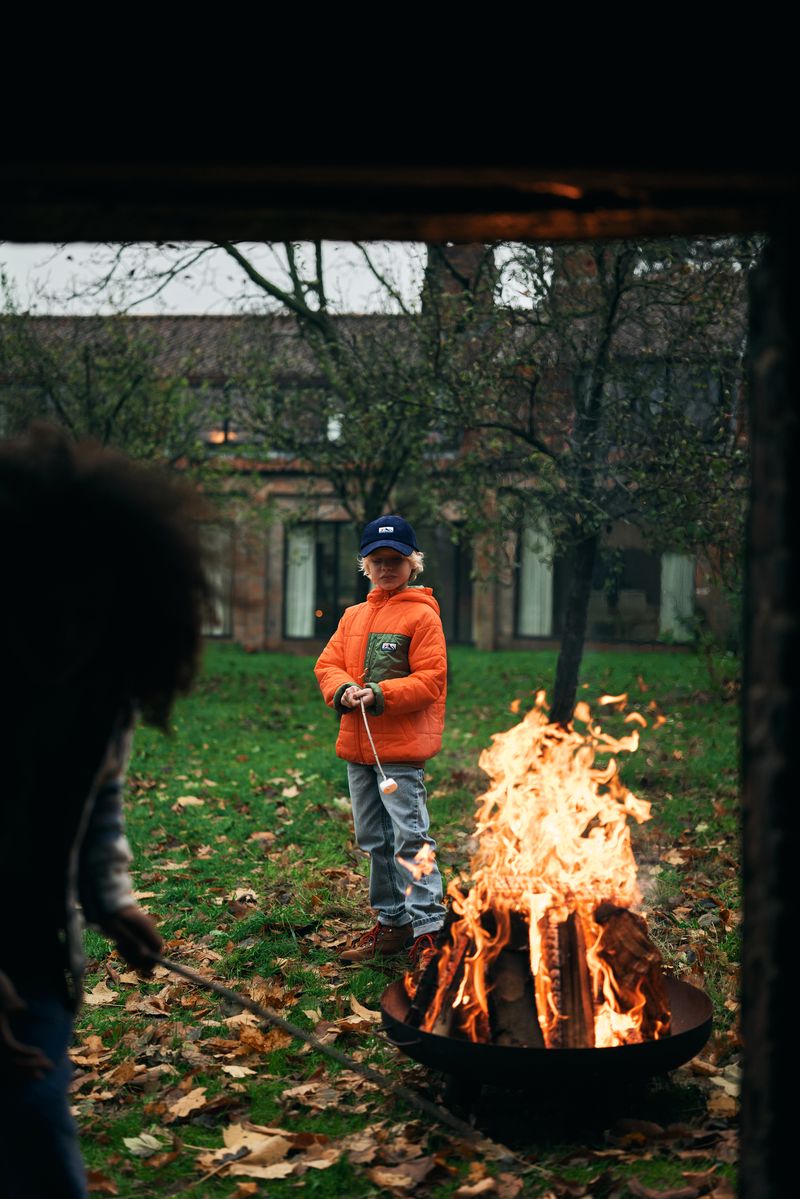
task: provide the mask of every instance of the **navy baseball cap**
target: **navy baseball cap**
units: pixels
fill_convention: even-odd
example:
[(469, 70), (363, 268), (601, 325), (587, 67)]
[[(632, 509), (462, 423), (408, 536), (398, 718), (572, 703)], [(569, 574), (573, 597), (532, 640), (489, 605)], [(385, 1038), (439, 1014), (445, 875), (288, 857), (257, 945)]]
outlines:
[(360, 554), (365, 557), (380, 547), (392, 548), (407, 557), (418, 548), (413, 527), (399, 515), (390, 514), (382, 516), (366, 525), (361, 536)]

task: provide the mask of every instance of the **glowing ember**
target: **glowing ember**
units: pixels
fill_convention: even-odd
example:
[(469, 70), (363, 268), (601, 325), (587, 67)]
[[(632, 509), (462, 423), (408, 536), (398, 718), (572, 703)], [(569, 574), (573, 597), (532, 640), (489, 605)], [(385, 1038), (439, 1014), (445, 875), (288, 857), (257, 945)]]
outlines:
[[(544, 711), (545, 694), (538, 693), (535, 706), (518, 725), (495, 737), (479, 762), (491, 781), (477, 812), (478, 849), (471, 862), (472, 885), (466, 894), (456, 881), (450, 888), (453, 916), (447, 941), (425, 973), (433, 990), (419, 1021), (424, 1031), (456, 1031), (474, 1041), (488, 1041), (503, 1020), (516, 1028), (513, 1042), (550, 1046), (611, 1047), (669, 1035), (669, 1014), (657, 950), (649, 940), (643, 918), (629, 911), (640, 899), (627, 819), (648, 820), (651, 805), (636, 798), (620, 781), (614, 755), (599, 764), (596, 756), (637, 750), (638, 730), (618, 739), (606, 734), (593, 722), (588, 705), (580, 702), (574, 711), (585, 732), (550, 724)], [(519, 974), (520, 949), (526, 960), (525, 977), (534, 981), (529, 1000), (530, 1030), (520, 1035), (518, 1010), (526, 984)], [(603, 701), (623, 711), (628, 696), (603, 696)], [(627, 721), (646, 725), (639, 713), (630, 713)], [(406, 984), (423, 992), (420, 975)], [(424, 872), (426, 861), (407, 868)]]

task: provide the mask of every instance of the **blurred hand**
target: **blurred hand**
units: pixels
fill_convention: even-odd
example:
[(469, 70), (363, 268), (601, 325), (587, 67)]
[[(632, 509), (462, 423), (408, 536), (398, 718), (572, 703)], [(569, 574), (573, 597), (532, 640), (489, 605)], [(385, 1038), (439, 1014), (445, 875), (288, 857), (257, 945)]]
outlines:
[(341, 701), (344, 706), (351, 708), (357, 708), (363, 701), (365, 708), (374, 705), (375, 695), (372, 689), (368, 687), (359, 687), (354, 685), (346, 690), (341, 697)]
[(20, 1081), (41, 1079), (54, 1065), (39, 1047), (22, 1043), (17, 1040), (10, 1027), (9, 1016), (25, 1010), (26, 1005), (17, 992), (11, 980), (4, 972), (0, 971), (0, 1079), (16, 1078)]
[(119, 952), (131, 966), (145, 974), (151, 974), (154, 964), (153, 955), (161, 952), (163, 942), (153, 919), (138, 906), (131, 905), (116, 912), (111, 916), (105, 918), (100, 925), (102, 931), (114, 941)]

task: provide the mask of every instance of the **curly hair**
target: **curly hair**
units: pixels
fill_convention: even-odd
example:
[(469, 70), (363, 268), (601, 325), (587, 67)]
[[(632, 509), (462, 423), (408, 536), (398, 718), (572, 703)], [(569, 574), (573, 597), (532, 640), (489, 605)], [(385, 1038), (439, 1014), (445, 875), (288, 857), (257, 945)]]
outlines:
[(6, 704), (12, 691), (19, 695), (95, 695), (99, 704), (136, 706), (145, 721), (165, 729), (175, 697), (191, 689), (202, 645), (201, 629), (209, 598), (206, 564), (200, 538), (202, 511), (195, 493), (165, 474), (89, 442), (72, 442), (62, 430), (38, 422), (22, 437), (0, 443), (0, 525), (7, 580), (0, 592), (0, 627)]

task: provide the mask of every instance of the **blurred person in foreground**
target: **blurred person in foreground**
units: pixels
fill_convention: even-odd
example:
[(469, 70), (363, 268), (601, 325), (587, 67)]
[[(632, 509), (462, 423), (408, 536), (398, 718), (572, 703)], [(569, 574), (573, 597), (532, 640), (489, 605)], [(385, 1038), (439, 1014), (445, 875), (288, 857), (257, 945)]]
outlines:
[(0, 784), (0, 900), (4, 917), (0, 936), (0, 1198), (7, 1199), (68, 1199), (88, 1193), (67, 1093), (71, 1073), (67, 1053), (81, 996), (83, 921), (107, 935), (130, 965), (147, 973), (162, 943), (152, 918), (136, 905), (128, 871), (131, 854), (125, 835), (122, 807), (123, 777), (137, 718), (165, 730), (175, 696), (190, 689), (198, 662), (207, 590), (194, 495), (167, 477), (93, 444), (71, 442), (59, 430), (40, 424), (20, 439), (0, 441), (0, 528), (4, 565), (0, 599), (0, 734), (4, 775)]

